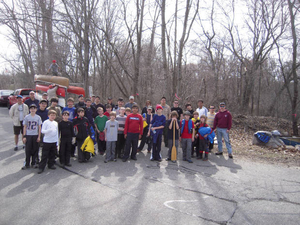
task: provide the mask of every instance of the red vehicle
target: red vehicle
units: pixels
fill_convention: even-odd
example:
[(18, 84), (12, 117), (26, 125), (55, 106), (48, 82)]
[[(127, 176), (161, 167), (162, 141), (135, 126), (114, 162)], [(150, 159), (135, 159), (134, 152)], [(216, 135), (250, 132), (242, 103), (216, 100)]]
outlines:
[(9, 100), (7, 104), (8, 109), (10, 109), (10, 108), (13, 104), (17, 103), (17, 97), (18, 95), (22, 95), (23, 97), (23, 102), (27, 100), (29, 97), (29, 93), (32, 91), (36, 91), (30, 88), (22, 88), (20, 89), (16, 89), (13, 93), (13, 94), (8, 97), (8, 101)]

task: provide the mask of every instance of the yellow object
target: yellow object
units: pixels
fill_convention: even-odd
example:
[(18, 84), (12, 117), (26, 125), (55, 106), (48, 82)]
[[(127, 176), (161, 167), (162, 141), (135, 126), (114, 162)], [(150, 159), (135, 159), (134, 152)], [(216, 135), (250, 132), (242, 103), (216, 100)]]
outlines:
[(95, 154), (94, 151), (94, 143), (91, 137), (89, 135), (85, 140), (81, 147), (81, 150), (84, 152), (89, 152), (93, 154), (93, 155)]
[(143, 127), (144, 129), (147, 125), (148, 126), (147, 122), (145, 121), (143, 121)]

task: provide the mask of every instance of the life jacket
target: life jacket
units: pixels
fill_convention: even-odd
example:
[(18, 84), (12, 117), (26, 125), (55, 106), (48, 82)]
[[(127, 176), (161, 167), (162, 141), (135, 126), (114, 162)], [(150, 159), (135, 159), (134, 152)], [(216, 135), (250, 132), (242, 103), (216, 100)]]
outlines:
[[(192, 129), (192, 125), (193, 123), (191, 119), (188, 121), (188, 130), (189, 134), (191, 134), (193, 130)], [(182, 135), (185, 125), (185, 121), (187, 121), (183, 119), (182, 122), (181, 133)]]

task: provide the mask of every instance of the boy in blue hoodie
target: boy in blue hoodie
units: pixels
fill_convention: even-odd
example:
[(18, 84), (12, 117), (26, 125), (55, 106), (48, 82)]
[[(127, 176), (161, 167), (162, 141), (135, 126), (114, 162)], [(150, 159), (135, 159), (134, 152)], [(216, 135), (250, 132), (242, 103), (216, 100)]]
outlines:
[(163, 109), (161, 105), (157, 105), (156, 108), (157, 114), (154, 115), (149, 127), (148, 136), (150, 136), (150, 131), (152, 136), (153, 141), (153, 145), (152, 152), (150, 159), (152, 161), (156, 160), (160, 162), (161, 161), (162, 161), (160, 152), (161, 150), (161, 145), (163, 132), (165, 125), (166, 121), (166, 117), (162, 114)]
[(194, 140), (195, 132), (194, 128), (194, 124), (192, 120), (190, 119), (190, 115), (189, 111), (185, 111), (183, 115), (184, 115), (184, 119), (181, 122), (181, 137), (178, 139), (182, 142), (181, 143), (183, 154), (183, 161), (188, 161), (189, 163), (193, 163), (191, 159), (191, 149), (192, 143)]

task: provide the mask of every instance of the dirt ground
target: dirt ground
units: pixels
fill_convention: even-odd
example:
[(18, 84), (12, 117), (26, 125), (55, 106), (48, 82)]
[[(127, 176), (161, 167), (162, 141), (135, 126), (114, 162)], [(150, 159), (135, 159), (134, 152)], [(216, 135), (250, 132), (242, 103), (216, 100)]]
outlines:
[[(256, 131), (266, 131), (279, 130), (282, 135), (283, 133), (285, 137), (292, 133), (292, 125), (290, 121), (283, 119), (279, 119), (271, 117), (243, 116), (245, 115), (233, 115), (233, 121), (232, 128), (230, 134), (231, 144), (232, 142), (233, 153), (236, 157), (243, 158), (250, 160), (269, 163), (274, 164), (282, 164), (288, 166), (300, 166), (300, 151), (294, 149), (289, 147), (278, 149), (271, 148), (254, 145), (252, 145), (252, 141), (253, 135)], [(216, 151), (218, 147), (214, 147), (214, 151)]]

